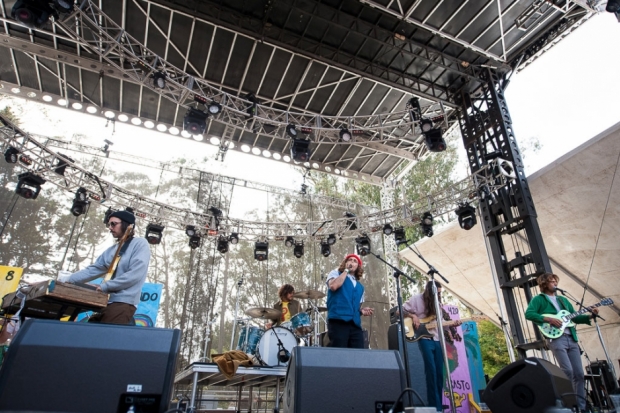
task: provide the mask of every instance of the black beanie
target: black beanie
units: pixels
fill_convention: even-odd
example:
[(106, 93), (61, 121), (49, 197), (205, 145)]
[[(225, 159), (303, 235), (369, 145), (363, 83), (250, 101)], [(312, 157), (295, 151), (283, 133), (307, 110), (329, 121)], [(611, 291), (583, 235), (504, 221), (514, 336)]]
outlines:
[(119, 211), (117, 211), (111, 214), (108, 219), (112, 217), (116, 217), (130, 224), (135, 224), (135, 215), (131, 212), (123, 210)]

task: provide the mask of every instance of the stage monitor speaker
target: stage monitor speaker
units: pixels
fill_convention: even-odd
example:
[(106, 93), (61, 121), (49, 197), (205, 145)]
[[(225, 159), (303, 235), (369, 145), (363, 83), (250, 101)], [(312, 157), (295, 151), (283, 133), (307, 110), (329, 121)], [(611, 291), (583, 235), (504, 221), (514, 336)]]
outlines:
[(393, 403), (406, 386), (403, 364), (397, 351), (336, 348), (312, 347), (293, 347), (292, 356), (287, 372), (283, 397), (283, 413), (348, 412), (374, 412), (376, 402)]
[(618, 387), (618, 385), (614, 378), (614, 376), (609, 365), (606, 360), (598, 360), (586, 366), (586, 371), (590, 374), (595, 375), (599, 375), (604, 381), (604, 386), (608, 393), (615, 393), (615, 391)]
[[(425, 367), (422, 354), (419, 348), (419, 342), (411, 342), (406, 340), (406, 348), (409, 367), (409, 371), (411, 383), (411, 387), (416, 391), (422, 400), (420, 400), (414, 394), (412, 398), (414, 406), (428, 406), (428, 400), (426, 386), (426, 382)], [(398, 324), (391, 324), (388, 329), (388, 348), (392, 350), (397, 350), (401, 352), (400, 330)], [(401, 354), (402, 360), (405, 361), (404, 355)]]
[(483, 394), (482, 398), (492, 412), (512, 413), (543, 412), (548, 408), (556, 406), (556, 401), (561, 400), (564, 406), (571, 408), (576, 405), (576, 397), (570, 381), (560, 368), (550, 362), (537, 358), (532, 357), (525, 359), (519, 360), (507, 366), (497, 373), (488, 384)]
[(88, 323), (80, 323), (30, 319), (23, 324), (9, 348), (0, 371), (0, 412), (40, 412), (107, 413), (113, 412), (160, 413), (167, 410), (171, 397), (176, 359), (180, 342), (180, 330)]

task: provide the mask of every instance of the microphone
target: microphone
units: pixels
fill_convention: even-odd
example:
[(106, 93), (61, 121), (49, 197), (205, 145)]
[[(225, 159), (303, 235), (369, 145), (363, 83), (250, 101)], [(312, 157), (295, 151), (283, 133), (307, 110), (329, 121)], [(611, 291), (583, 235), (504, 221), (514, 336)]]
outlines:
[(279, 350), (278, 355), (278, 360), (282, 363), (286, 363), (289, 361), (290, 357), (290, 352), (284, 348), (283, 347)]
[(556, 291), (558, 291), (562, 293), (562, 294), (566, 294), (566, 291), (560, 288), (559, 289), (556, 285), (555, 290)]

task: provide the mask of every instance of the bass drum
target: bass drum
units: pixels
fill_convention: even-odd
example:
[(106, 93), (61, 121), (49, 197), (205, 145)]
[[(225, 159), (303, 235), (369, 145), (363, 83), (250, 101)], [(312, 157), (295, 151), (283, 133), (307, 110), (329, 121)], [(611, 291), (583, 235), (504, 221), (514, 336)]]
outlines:
[(260, 340), (257, 347), (256, 357), (263, 365), (270, 366), (287, 365), (288, 361), (284, 363), (279, 362), (278, 357), (279, 348), (278, 345), (278, 337), (286, 350), (291, 354), (293, 348), (298, 345), (296, 338), (293, 332), (283, 327), (274, 327), (265, 331)]

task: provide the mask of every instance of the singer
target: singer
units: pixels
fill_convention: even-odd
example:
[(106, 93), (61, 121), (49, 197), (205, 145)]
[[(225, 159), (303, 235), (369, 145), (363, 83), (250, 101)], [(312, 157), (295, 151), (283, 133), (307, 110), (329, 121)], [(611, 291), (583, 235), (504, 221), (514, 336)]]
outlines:
[[(564, 334), (558, 339), (547, 339), (547, 344), (564, 372), (572, 382), (574, 391), (578, 396), (579, 409), (585, 412), (586, 405), (584, 381), (584, 374), (575, 326), (564, 329)], [(570, 313), (574, 312), (572, 305), (565, 297), (557, 296), (556, 294), (559, 277), (551, 273), (544, 273), (536, 279), (541, 292), (531, 300), (525, 313), (525, 318), (536, 324), (548, 323), (560, 328), (563, 324), (560, 319), (546, 317), (542, 314), (556, 314), (562, 310), (566, 310)], [(595, 307), (590, 315), (586, 314), (580, 315), (572, 319), (575, 324), (590, 324), (590, 320), (599, 312)]]
[(361, 316), (372, 316), (374, 309), (367, 307), (362, 308), (361, 305), (364, 301), (364, 286), (360, 283), (363, 273), (363, 264), (360, 257), (354, 254), (348, 254), (337, 269), (330, 272), (326, 281), (328, 288), (327, 300), (328, 318), (328, 335), (330, 342), (329, 347), (354, 348), (364, 348), (363, 331), (361, 325)]

